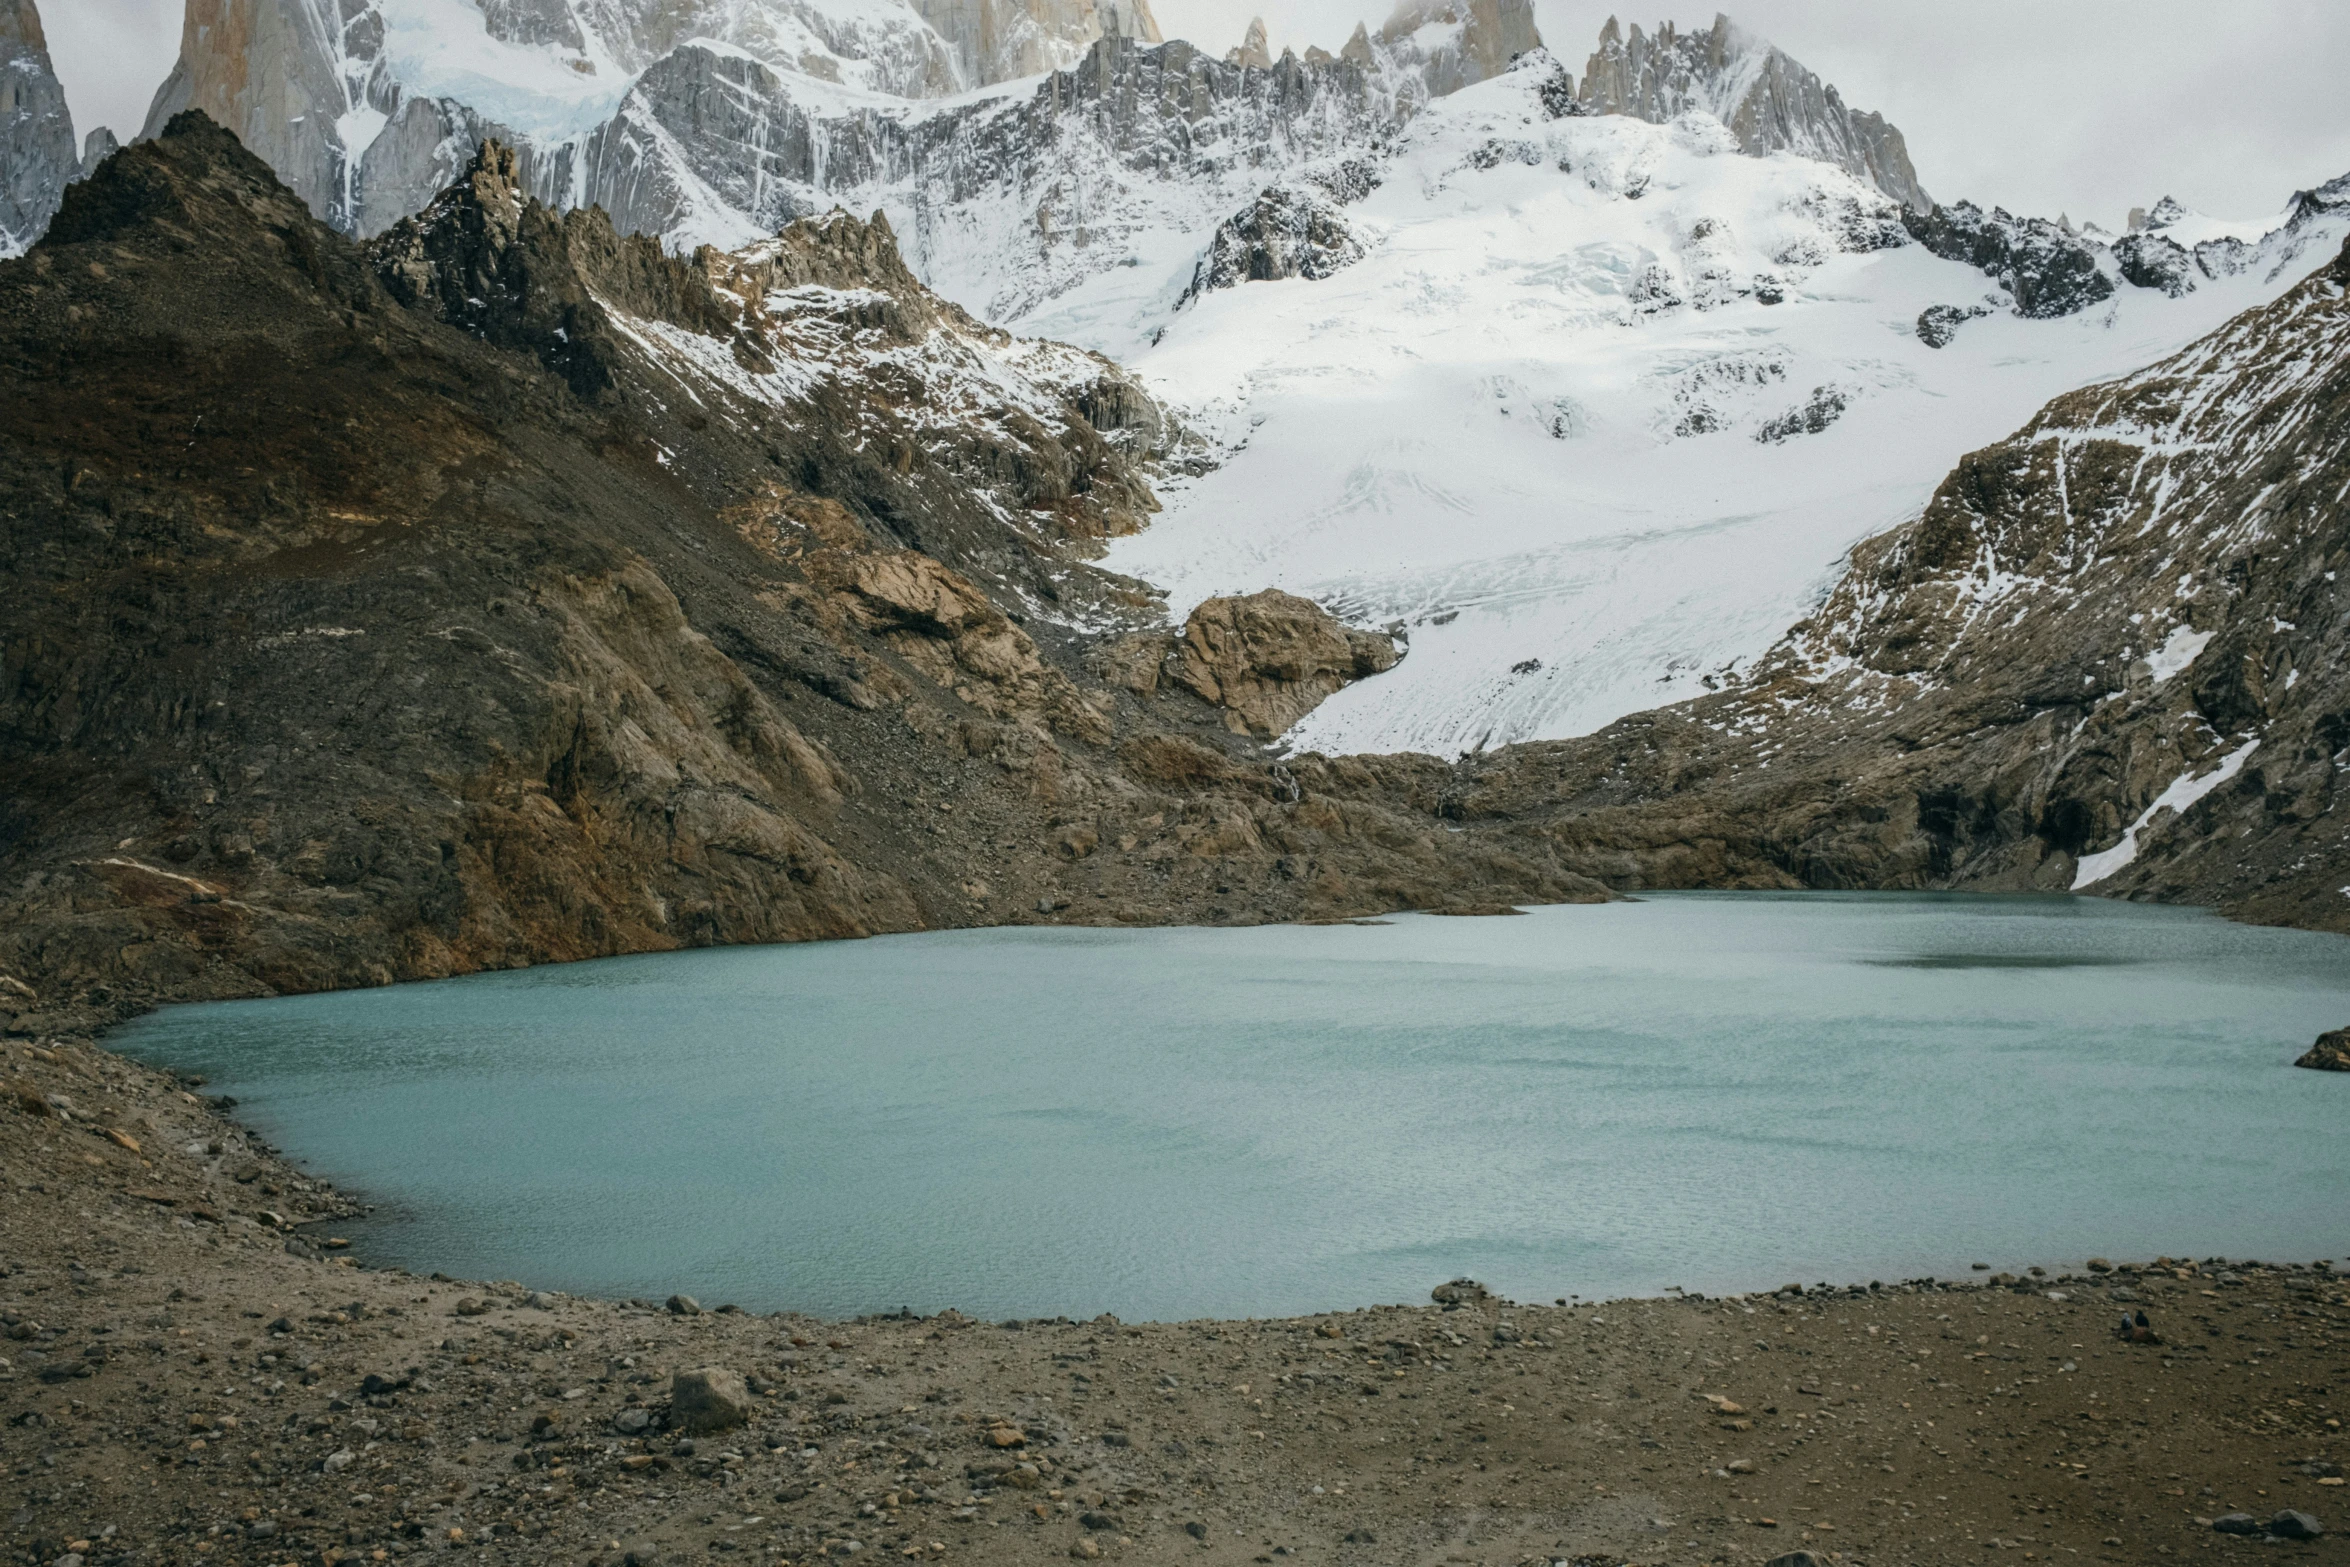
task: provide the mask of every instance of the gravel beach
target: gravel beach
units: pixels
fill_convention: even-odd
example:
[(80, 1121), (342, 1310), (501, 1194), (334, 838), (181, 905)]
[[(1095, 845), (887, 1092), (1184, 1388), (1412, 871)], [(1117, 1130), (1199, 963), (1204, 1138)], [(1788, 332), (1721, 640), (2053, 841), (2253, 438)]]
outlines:
[(2342, 1550), (2341, 1406), (2350, 1390), (2350, 1296), (2330, 1265), (2144, 1259), (1968, 1277), (1574, 1305), (1513, 1303), (1437, 1280), (1430, 1302), (1289, 1320), (1147, 1324), (900, 1317), (830, 1322), (685, 1300), (610, 1302), (375, 1268), (336, 1240), (353, 1201), (286, 1166), (192, 1086), (81, 1041), (8, 1042), (0, 1114), (0, 1473), (0, 1552), (27, 1564), (351, 1563), (464, 1551), (515, 1563), (1133, 1560), (1263, 1564), (1840, 1563), (2334, 1559)]

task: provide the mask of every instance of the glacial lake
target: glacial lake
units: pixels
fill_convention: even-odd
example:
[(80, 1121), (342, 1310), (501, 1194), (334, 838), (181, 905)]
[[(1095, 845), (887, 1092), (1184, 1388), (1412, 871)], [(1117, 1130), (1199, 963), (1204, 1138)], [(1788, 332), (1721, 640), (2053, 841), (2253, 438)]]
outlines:
[(135, 1057), (207, 1075), (264, 1137), (378, 1207), (337, 1230), (364, 1260), (551, 1289), (843, 1314), (955, 1306), (979, 1316), (1262, 1317), (1412, 1299), (1463, 1273), (1521, 1300), (1727, 1290), (2077, 1265), (2088, 1256), (2350, 1257), (2350, 1078), (2289, 1065), (2320, 1031), (2350, 1024), (2350, 940), (2233, 925), (2203, 912), (2050, 896), (1676, 894), (1506, 918), (1397, 917), (1388, 925), (1155, 930), (1007, 929), (652, 955), (338, 994), (180, 1007), (135, 1022), (110, 1042)]

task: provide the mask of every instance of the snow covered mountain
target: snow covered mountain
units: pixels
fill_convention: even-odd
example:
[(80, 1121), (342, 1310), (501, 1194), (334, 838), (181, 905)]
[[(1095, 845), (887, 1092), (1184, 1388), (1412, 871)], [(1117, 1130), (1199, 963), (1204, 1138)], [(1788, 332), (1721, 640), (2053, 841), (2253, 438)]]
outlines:
[[(1061, 224), (1044, 246), (1087, 243), (1092, 208), (1137, 181), (1189, 188), (1204, 225), (1245, 191), (1202, 175), (1284, 165), (1293, 149), (1370, 143), (1431, 97), (1484, 78), (1539, 42), (1528, 0), (1406, 0), (1375, 36), (1359, 28), (1343, 56), (1239, 66), (1182, 46), (1164, 57), (1146, 0), (189, 0), (180, 60), (150, 109), (147, 135), (191, 107), (234, 129), (327, 221), (354, 234), (378, 234), (456, 179), (483, 139), (515, 146), (530, 192), (554, 205), (604, 205), (628, 229), (656, 234), (681, 252), (703, 242), (733, 247), (842, 200), (890, 206), (894, 216), (967, 204), (982, 185), (1004, 197), (986, 223)], [(1030, 251), (997, 249), (986, 259), (1005, 278), (1034, 265)]]
[(152, 137), (179, 111), (196, 107), (235, 131), (323, 218), (348, 232), (377, 233), (416, 210), (455, 177), (484, 138), (516, 142), (547, 197), (576, 205), (594, 201), (592, 139), (644, 74), (685, 46), (739, 56), (845, 102), (935, 99), (1073, 64), (1098, 37), (1159, 38), (1145, 0), (838, 0), (187, 0), (181, 56), (152, 104), (144, 134)]
[(1162, 587), (1175, 620), (1205, 598), (1278, 587), (1411, 634), (1414, 651), (1395, 672), (1343, 691), (1285, 739), (1319, 749), (1460, 751), (1569, 734), (1721, 684), (1804, 614), (1854, 543), (1911, 518), (1962, 453), (2004, 435), (2055, 394), (2144, 366), (2289, 285), (2297, 258), (2350, 224), (2350, 184), (2308, 193), (2272, 223), (2222, 224), (2161, 202), (2121, 237), (1928, 197), (1897, 129), (1721, 16), (1707, 29), (1605, 27), (1579, 79), (1541, 49), (1528, 0), (1412, 0), (1332, 53), (1272, 54), (1261, 26), (1227, 58), (1168, 42), (1134, 0), (190, 0), (186, 46), (155, 113), (193, 103), (240, 131), (328, 221), (361, 234), (384, 231), (460, 175), (485, 136), (510, 143), (521, 188), (556, 207), (596, 206), (672, 250), (740, 249), (834, 206), (884, 214), (914, 278), (985, 321), (1121, 359), (1221, 453), (1160, 486), (1168, 507), (1147, 532), (1108, 541), (1106, 565)]
[(1579, 100), (1595, 113), (1628, 115), (1663, 125), (1694, 109), (1722, 121), (1745, 153), (1761, 155), (1784, 150), (1837, 165), (1922, 213), (1935, 206), (1918, 180), (1901, 134), (1878, 113), (1847, 110), (1837, 90), (1775, 47), (1744, 32), (1719, 13), (1710, 30), (1685, 32), (1666, 21), (1651, 39), (1635, 24), (1627, 38), (1611, 16), (1589, 63)]
[[(1167, 510), (1145, 534), (1115, 543), (1106, 563), (1167, 588), (1175, 616), (1205, 597), (1277, 586), (1413, 638), (1399, 669), (1337, 695), (1286, 737), (1301, 749), (1447, 753), (1589, 732), (1622, 715), (1703, 692), (1762, 652), (1813, 603), (1853, 544), (1912, 518), (1962, 454), (2004, 436), (2054, 395), (2149, 364), (2285, 288), (2350, 225), (2350, 180), (2307, 194), (2253, 236), (2205, 234), (2172, 285), (2152, 288), (2126, 247), (1963, 205), (1922, 216), (1837, 164), (1783, 150), (1759, 157), (1710, 109), (1687, 109), (1668, 123), (1581, 113), (1549, 60), (1531, 56), (1506, 75), (1432, 104), (1362, 170), (1360, 200), (1302, 188), (1285, 238), (1236, 263), (1228, 254), (1266, 226), (1262, 202), (1237, 215), (1197, 269), (1208, 286), (1171, 318), (1099, 308), (1106, 289), (1135, 304), (1180, 291), (1188, 277), (1116, 277), (1027, 317), (1023, 327), (1104, 347), (1229, 447), (1220, 468), (1166, 488)], [(1310, 253), (1322, 277), (1282, 263)]]

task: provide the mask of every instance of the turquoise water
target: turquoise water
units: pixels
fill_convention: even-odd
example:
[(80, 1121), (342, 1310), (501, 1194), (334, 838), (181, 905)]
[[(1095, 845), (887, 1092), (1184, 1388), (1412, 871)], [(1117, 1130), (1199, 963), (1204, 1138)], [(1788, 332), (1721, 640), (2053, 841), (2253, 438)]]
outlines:
[(132, 1055), (207, 1074), (267, 1138), (380, 1206), (347, 1232), (368, 1260), (567, 1290), (845, 1313), (952, 1305), (980, 1315), (1266, 1316), (1409, 1298), (1464, 1272), (1519, 1298), (1734, 1289), (2076, 1263), (2088, 1256), (2350, 1257), (2350, 1077), (2289, 1066), (2320, 1030), (2350, 1024), (2350, 941), (2231, 925), (2204, 913), (2078, 899), (1879, 895), (1685, 894), (1487, 919), (1405, 917), (1379, 927), (1116, 931), (1015, 929), (655, 955), (341, 994), (176, 1008), (137, 1022), (115, 1041)]

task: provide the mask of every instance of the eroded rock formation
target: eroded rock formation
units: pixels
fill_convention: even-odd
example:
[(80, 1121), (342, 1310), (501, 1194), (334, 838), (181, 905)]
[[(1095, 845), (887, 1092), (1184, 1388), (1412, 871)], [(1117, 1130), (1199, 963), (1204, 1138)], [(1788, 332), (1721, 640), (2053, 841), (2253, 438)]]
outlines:
[(1310, 601), (1269, 588), (1245, 597), (1210, 598), (1189, 615), (1176, 654), (1175, 679), (1201, 697), (1225, 710), (1227, 728), (1267, 741), (1281, 735), (1328, 696), (1354, 681), (1394, 668), (1400, 653), (1387, 635), (1344, 627)]

